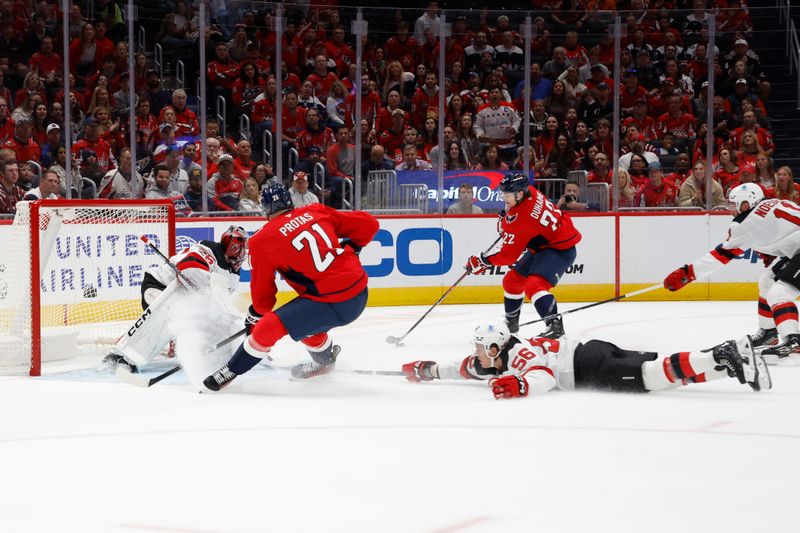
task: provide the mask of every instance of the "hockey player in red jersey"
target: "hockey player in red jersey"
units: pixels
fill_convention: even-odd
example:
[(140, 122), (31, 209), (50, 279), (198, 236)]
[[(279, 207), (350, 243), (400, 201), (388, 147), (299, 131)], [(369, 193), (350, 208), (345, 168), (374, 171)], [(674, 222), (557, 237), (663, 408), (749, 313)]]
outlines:
[(501, 219), (502, 237), (502, 246), (499, 252), (491, 255), (482, 254), (470, 257), (466, 267), (472, 274), (481, 274), (492, 266), (514, 265), (503, 278), (504, 299), (506, 322), (511, 332), (516, 333), (519, 329), (519, 322), (524, 296), (528, 297), (541, 317), (551, 317), (546, 321), (547, 329), (541, 336), (558, 337), (564, 334), (561, 316), (552, 316), (558, 314), (556, 298), (550, 292), (576, 257), (576, 245), (582, 236), (573, 225), (570, 217), (558, 209), (540, 192), (529, 185), (528, 177), (520, 173), (509, 173), (501, 181), (498, 189), (502, 191), (506, 209)]
[(545, 393), (554, 388), (565, 390), (595, 389), (622, 392), (645, 392), (669, 389), (690, 383), (699, 383), (731, 376), (743, 384), (747, 383), (755, 391), (772, 388), (771, 378), (762, 357), (754, 353), (749, 336), (737, 341), (730, 340), (708, 350), (668, 354), (664, 353), (625, 350), (609, 342), (596, 340), (580, 343), (567, 338), (553, 339), (540, 337), (523, 340), (511, 334), (505, 325), (498, 323), (485, 323), (476, 327), (473, 337), (475, 352), (459, 363), (445, 365), (430, 361), (413, 361), (402, 366), (402, 371), (410, 382), (431, 381), (435, 379), (462, 379), (487, 381), (496, 399), (520, 397)]
[(749, 248), (761, 254), (767, 267), (777, 258), (773, 265), (764, 272), (759, 279), (758, 321), (759, 329), (752, 337), (755, 348), (770, 361), (800, 352), (800, 328), (798, 324), (798, 311), (794, 302), (800, 295), (800, 206), (788, 200), (772, 199), (765, 200), (762, 188), (755, 183), (745, 183), (733, 188), (729, 193), (729, 200), (734, 206), (734, 218), (725, 240), (694, 263), (682, 266), (668, 275), (664, 281), (665, 288), (671, 291), (677, 291), (697, 278), (707, 276), (726, 264)]
[[(287, 334), (294, 340), (305, 344), (313, 361), (294, 366), (292, 376), (303, 380), (333, 370), (340, 348), (332, 343), (327, 331), (353, 322), (360, 316), (367, 302), (367, 276), (358, 257), (360, 250), (370, 242), (378, 230), (378, 221), (369, 213), (338, 211), (318, 203), (295, 209), (289, 193), (282, 185), (273, 185), (262, 192), (262, 205), (269, 220), (250, 240), (251, 284), (252, 301), (245, 324), (249, 335), (228, 363), (203, 382), (209, 390), (217, 391), (239, 375), (245, 373), (268, 355), (274, 343)], [(277, 288), (275, 278), (277, 272), (299, 294), (296, 298), (275, 310)]]

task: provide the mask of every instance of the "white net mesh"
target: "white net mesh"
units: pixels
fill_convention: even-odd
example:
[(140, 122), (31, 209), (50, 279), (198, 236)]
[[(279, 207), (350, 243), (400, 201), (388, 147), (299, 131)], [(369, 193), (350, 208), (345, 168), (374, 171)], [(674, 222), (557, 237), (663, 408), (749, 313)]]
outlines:
[(139, 239), (146, 234), (150, 241), (166, 255), (170, 255), (171, 232), (169, 206), (164, 204), (71, 205), (65, 200), (54, 205), (39, 205), (38, 227), (39, 249), (33, 258), (39, 266), (40, 280), (33, 289), (38, 291), (40, 305), (34, 310), (34, 296), (31, 285), (31, 216), (34, 210), (30, 202), (19, 202), (6, 252), (0, 262), (0, 373), (28, 373), (35, 359), (34, 313), (39, 312), (42, 360), (70, 357), (102, 344), (111, 344), (120, 336), (123, 325), (141, 313), (140, 286), (146, 269), (163, 261)]

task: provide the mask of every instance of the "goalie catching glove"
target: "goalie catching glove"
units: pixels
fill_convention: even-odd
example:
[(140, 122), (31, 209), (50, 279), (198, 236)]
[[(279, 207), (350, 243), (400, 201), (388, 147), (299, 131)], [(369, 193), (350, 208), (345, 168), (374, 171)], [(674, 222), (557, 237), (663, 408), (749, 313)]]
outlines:
[(252, 330), (256, 324), (262, 317), (254, 308), (253, 305), (249, 305), (248, 312), (244, 324), (244, 328), (247, 336), (251, 334)]
[(487, 270), (492, 266), (488, 261), (484, 254), (479, 254), (481, 255), (472, 256), (469, 258), (465, 268), (468, 271), (472, 274), (481, 274)]
[(489, 384), (492, 388), (495, 399), (505, 399), (519, 397), (527, 397), (529, 388), (526, 379), (521, 375), (511, 374), (490, 380)]
[(664, 280), (664, 287), (670, 291), (677, 291), (696, 279), (693, 267), (692, 265), (685, 265), (670, 273)]
[(418, 383), (424, 381), (431, 381), (437, 378), (433, 373), (433, 367), (437, 364), (433, 361), (416, 361), (402, 365), (402, 371), (408, 381)]

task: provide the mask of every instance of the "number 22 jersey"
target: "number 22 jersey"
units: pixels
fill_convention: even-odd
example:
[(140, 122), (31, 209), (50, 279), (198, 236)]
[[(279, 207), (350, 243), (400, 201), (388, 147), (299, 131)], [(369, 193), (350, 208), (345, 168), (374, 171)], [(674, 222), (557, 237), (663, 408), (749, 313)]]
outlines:
[(509, 210), (501, 221), (502, 237), (502, 245), (501, 250), (487, 258), (491, 265), (508, 265), (514, 263), (526, 248), (534, 253), (544, 249), (566, 250), (576, 245), (581, 239), (581, 234), (574, 226), (570, 217), (558, 209), (540, 192), (529, 186), (530, 196)]
[(340, 302), (356, 296), (366, 288), (368, 277), (352, 247), (339, 245), (339, 238), (348, 238), (358, 246), (366, 246), (378, 231), (378, 220), (368, 213), (359, 211), (353, 212), (338, 211), (320, 204), (312, 204), (306, 207), (296, 208), (268, 221), (249, 241), (251, 272), (251, 295), (254, 309), (262, 315), (272, 310), (276, 302), (277, 287), (274, 274), (279, 273), (300, 296), (316, 301), (331, 302)]

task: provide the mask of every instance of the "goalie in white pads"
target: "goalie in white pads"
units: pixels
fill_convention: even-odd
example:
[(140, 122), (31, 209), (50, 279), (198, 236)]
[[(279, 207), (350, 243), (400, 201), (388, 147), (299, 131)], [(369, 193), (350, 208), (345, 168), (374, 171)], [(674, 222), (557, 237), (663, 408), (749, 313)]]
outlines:
[(545, 393), (555, 388), (564, 390), (591, 389), (625, 392), (643, 392), (663, 390), (691, 383), (699, 383), (726, 377), (735, 377), (742, 383), (747, 383), (756, 391), (771, 388), (771, 380), (764, 360), (751, 349), (749, 336), (737, 341), (727, 341), (709, 350), (668, 354), (626, 350), (606, 341), (594, 340), (582, 343), (569, 340), (566, 336), (556, 339), (542, 337), (522, 339), (512, 335), (504, 323), (486, 323), (476, 327), (473, 337), (475, 352), (460, 363), (441, 365), (433, 361), (416, 361), (403, 365), (402, 370), (408, 380), (413, 382), (430, 381), (437, 379), (487, 380), (496, 399), (520, 397)]
[[(754, 348), (769, 360), (776, 360), (800, 352), (800, 328), (798, 324), (798, 311), (794, 302), (800, 295), (800, 206), (788, 200), (772, 199), (765, 200), (761, 187), (753, 183), (746, 183), (733, 188), (729, 193), (729, 199), (734, 205), (735, 217), (724, 241), (695, 262), (679, 268), (667, 276), (664, 281), (665, 288), (675, 292), (697, 278), (707, 276), (726, 264), (749, 248), (761, 255), (767, 268), (777, 258), (779, 259), (759, 277), (758, 323), (760, 328), (752, 337)], [(777, 344), (779, 337), (782, 342)]]
[[(165, 263), (146, 270), (141, 287), (143, 313), (120, 338), (102, 362), (105, 367), (127, 366), (134, 372), (140, 367), (147, 365), (176, 335), (183, 326), (209, 331), (213, 329), (223, 329), (215, 334), (221, 338), (237, 327), (242, 317), (233, 308), (230, 296), (238, 286), (240, 268), (247, 256), (247, 233), (242, 227), (230, 226), (222, 235), (219, 242), (202, 240), (170, 258), (170, 264)], [(175, 268), (182, 273), (181, 278), (176, 275)], [(198, 313), (204, 313), (202, 320), (198, 320)], [(190, 286), (184, 286), (184, 277)]]

